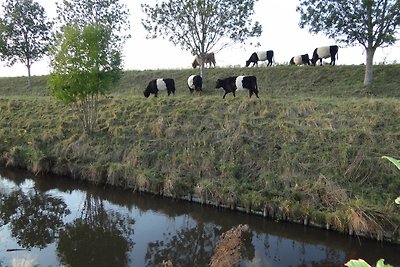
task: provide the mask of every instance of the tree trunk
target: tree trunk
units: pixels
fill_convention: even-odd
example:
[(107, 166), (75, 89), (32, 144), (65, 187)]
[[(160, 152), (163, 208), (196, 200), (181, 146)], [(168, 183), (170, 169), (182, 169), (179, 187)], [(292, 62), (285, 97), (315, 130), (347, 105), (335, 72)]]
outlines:
[(373, 60), (376, 49), (372, 47), (368, 47), (366, 50), (366, 67), (365, 72), (364, 85), (365, 87), (369, 87), (372, 85), (373, 79)]
[(31, 77), (31, 65), (29, 64), (27, 64), (28, 74), (28, 88), (30, 89), (32, 88)]
[(205, 82), (205, 65), (204, 60), (203, 58), (201, 66), (199, 67), (201, 67), (200, 72), (200, 76), (201, 76), (203, 80), (203, 85)]

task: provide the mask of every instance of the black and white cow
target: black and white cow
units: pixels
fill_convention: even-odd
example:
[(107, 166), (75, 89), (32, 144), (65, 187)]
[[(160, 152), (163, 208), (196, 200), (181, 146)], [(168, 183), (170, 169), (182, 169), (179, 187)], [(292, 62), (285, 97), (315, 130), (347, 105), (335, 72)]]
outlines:
[(336, 45), (332, 45), (334, 46), (328, 46), (316, 48), (313, 53), (313, 55), (311, 61), (312, 65), (315, 66), (317, 61), (319, 60), (320, 61), (320, 65), (322, 65), (322, 59), (329, 58), (330, 56), (331, 60), (330, 65), (335, 65), (336, 59), (337, 59), (338, 51), (339, 47)]
[(258, 61), (268, 61), (267, 66), (272, 66), (272, 63), (274, 54), (273, 50), (269, 50), (267, 51), (262, 51), (254, 52), (246, 62), (246, 67), (247, 67), (251, 64), (249, 63), (253, 63), (252, 67), (254, 67), (254, 65), (257, 65), (258, 67)]
[(202, 91), (202, 77), (198, 75), (190, 75), (187, 81), (188, 85), (188, 87), (191, 93), (194, 91), (201, 93)]
[(254, 93), (258, 99), (259, 98), (258, 93), (258, 91), (257, 80), (255, 76), (233, 76), (223, 79), (218, 79), (216, 83), (216, 88), (223, 88), (225, 92), (223, 96), (223, 100), (227, 94), (231, 92), (232, 92), (234, 96), (236, 91), (244, 90), (248, 90), (249, 92), (249, 97), (251, 97)]
[(155, 79), (151, 80), (146, 88), (143, 93), (146, 98), (150, 96), (150, 94), (154, 94), (157, 98), (159, 90), (160, 91), (167, 91), (168, 93), (168, 97), (171, 93), (175, 94), (175, 83), (173, 79), (169, 78), (158, 78), (160, 79)]
[(310, 65), (310, 61), (309, 56), (308, 54), (303, 54), (305, 55), (299, 55), (291, 58), (290, 63), (290, 65)]

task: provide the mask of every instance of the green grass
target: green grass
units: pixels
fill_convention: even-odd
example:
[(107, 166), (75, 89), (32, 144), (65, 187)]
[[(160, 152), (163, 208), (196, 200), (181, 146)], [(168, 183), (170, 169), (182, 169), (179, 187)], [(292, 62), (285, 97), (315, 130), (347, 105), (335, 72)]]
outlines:
[[(375, 66), (375, 86), (367, 90), (362, 86), (363, 66), (307, 67), (278, 66), (273, 68), (220, 68), (208, 70), (204, 95), (190, 95), (185, 82), (194, 70), (127, 71), (113, 91), (101, 103), (97, 132), (90, 137), (82, 133), (81, 126), (71, 107), (64, 106), (51, 97), (46, 87), (46, 76), (34, 77), (35, 88), (28, 92), (23, 78), (0, 78), (0, 162), (7, 165), (27, 168), (35, 173), (51, 172), (91, 181), (178, 197), (192, 195), (204, 201), (233, 208), (238, 207), (263, 213), (276, 219), (305, 220), (347, 233), (366, 234), (381, 240), (385, 234), (393, 240), (399, 239), (399, 214), (392, 202), (400, 193), (400, 181), (398, 171), (387, 161), (381, 159), (382, 154), (400, 158), (400, 109), (399, 92), (400, 80), (394, 75), (400, 72), (400, 65)], [(247, 94), (228, 95), (222, 100), (223, 91), (214, 89), (215, 79), (240, 74), (257, 75), (261, 98), (248, 98)], [(149, 80), (157, 77), (170, 77), (176, 79), (177, 91), (176, 96), (143, 97), (142, 93)]]
[[(234, 75), (257, 75), (261, 96), (268, 97), (302, 96), (307, 97), (354, 97), (366, 96), (389, 97), (400, 97), (398, 72), (400, 74), (400, 64), (397, 65), (380, 65), (374, 66), (374, 86), (367, 91), (363, 86), (364, 66), (348, 65), (314, 67), (304, 66), (278, 66), (271, 68), (260, 67), (256, 68), (214, 68), (206, 70), (205, 95), (223, 95), (222, 90), (215, 90), (215, 81), (219, 78), (223, 78)], [(187, 69), (178, 69), (176, 70), (164, 70), (126, 71), (112, 93), (114, 95), (142, 96), (143, 91), (149, 81), (154, 78), (167, 77), (175, 79), (178, 94), (190, 95), (186, 83), (188, 76), (199, 73), (199, 70)], [(49, 96), (49, 91), (47, 87), (47, 76), (33, 76), (32, 81), (32, 90), (28, 89), (26, 77), (0, 78), (0, 96), (19, 96), (23, 95), (38, 96)]]

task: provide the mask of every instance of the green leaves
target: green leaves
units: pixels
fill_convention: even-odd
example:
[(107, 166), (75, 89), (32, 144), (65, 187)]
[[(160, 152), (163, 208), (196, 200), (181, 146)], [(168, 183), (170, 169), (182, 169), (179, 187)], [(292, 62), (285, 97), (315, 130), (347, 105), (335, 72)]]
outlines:
[(300, 13), (301, 18), (299, 24), (301, 28), (308, 28), (311, 33), (324, 33), (330, 38), (349, 45), (360, 44), (367, 48), (369, 43), (376, 48), (384, 44), (393, 44), (395, 40), (395, 35), (400, 19), (400, 6), (397, 0), (371, 1), (324, 0), (300, 0), (300, 4), (298, 5), (296, 10)]
[[(351, 260), (346, 263), (345, 266), (352, 267), (372, 267), (368, 263), (361, 259), (357, 260)], [(376, 263), (376, 267), (393, 267), (392, 265), (388, 264), (384, 264), (384, 261), (385, 260), (381, 259)]]
[(189, 50), (194, 54), (202, 54), (210, 51), (214, 49), (220, 49), (226, 45), (228, 41), (239, 42), (245, 42), (248, 38), (260, 36), (262, 31), (261, 25), (257, 22), (253, 23), (251, 17), (254, 13), (254, 3), (258, 0), (216, 0), (212, 1), (208, 0), (198, 0), (178, 1), (168, 0), (151, 6), (148, 4), (142, 4), (142, 10), (147, 16), (142, 22), (143, 26), (148, 32), (147, 38), (153, 38), (162, 37), (181, 47), (185, 50)]
[[(392, 157), (386, 156), (382, 156), (383, 159), (386, 159), (393, 163), (400, 171), (400, 160), (396, 159)], [(396, 198), (395, 203), (398, 205), (400, 205), (400, 196)]]
[(51, 62), (52, 72), (49, 77), (49, 88), (54, 96), (66, 104), (75, 104), (80, 111), (80, 115), (85, 131), (89, 133), (93, 131), (97, 120), (97, 112), (100, 95), (104, 95), (120, 77), (122, 69), (121, 51), (123, 42), (128, 36), (124, 33), (118, 32), (128, 26), (126, 17), (128, 13), (119, 2), (119, 0), (89, 0), (83, 1), (71, 0), (63, 2), (63, 6), (58, 6), (59, 17), (65, 24), (61, 26), (56, 34), (55, 43), (51, 50)]
[(383, 159), (386, 159), (393, 163), (400, 171), (400, 160), (396, 159), (392, 157), (386, 156), (382, 156)]

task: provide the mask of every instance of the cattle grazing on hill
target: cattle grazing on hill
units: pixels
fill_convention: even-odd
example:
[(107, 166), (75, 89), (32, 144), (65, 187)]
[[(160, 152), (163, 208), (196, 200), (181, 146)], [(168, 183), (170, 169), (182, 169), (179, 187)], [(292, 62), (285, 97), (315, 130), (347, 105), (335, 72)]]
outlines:
[(331, 60), (330, 65), (335, 65), (336, 59), (337, 59), (338, 51), (339, 47), (336, 45), (332, 45), (334, 46), (328, 46), (316, 48), (313, 53), (313, 55), (311, 61), (312, 65), (315, 66), (317, 61), (319, 60), (320, 61), (320, 65), (322, 65), (322, 59), (329, 58), (330, 56)]
[(223, 79), (218, 79), (216, 83), (216, 88), (223, 88), (225, 92), (223, 96), (223, 100), (227, 94), (231, 92), (235, 97), (235, 92), (241, 90), (248, 90), (249, 92), (249, 97), (251, 97), (254, 93), (258, 99), (259, 98), (258, 93), (258, 91), (257, 80), (255, 76), (234, 76)]
[(175, 83), (173, 79), (169, 78), (158, 78), (160, 79), (155, 79), (151, 80), (146, 88), (143, 93), (146, 98), (150, 96), (150, 94), (154, 94), (155, 97), (157, 97), (159, 91), (167, 91), (168, 93), (168, 97), (171, 93), (175, 94)]
[(290, 65), (310, 65), (310, 61), (309, 56), (308, 54), (303, 54), (305, 55), (299, 55), (291, 58), (290, 63)]
[[(214, 68), (216, 64), (215, 57), (214, 53), (206, 53), (204, 62), (205, 66), (207, 64), (209, 64), (209, 68), (211, 68), (212, 63), (213, 64)], [(200, 56), (201, 55), (196, 55), (194, 60), (192, 64), (192, 67), (195, 68), (198, 66), (201, 66), (202, 60)]]
[(273, 58), (274, 54), (273, 50), (269, 50), (267, 51), (262, 51), (254, 52), (246, 62), (246, 67), (247, 67), (251, 64), (249, 63), (253, 63), (252, 67), (254, 67), (254, 65), (257, 65), (258, 67), (258, 61), (268, 61), (267, 66), (272, 66)]
[(187, 81), (188, 87), (190, 91), (190, 93), (194, 93), (192, 92), (195, 91), (201, 93), (202, 91), (202, 77), (198, 75), (190, 75)]

